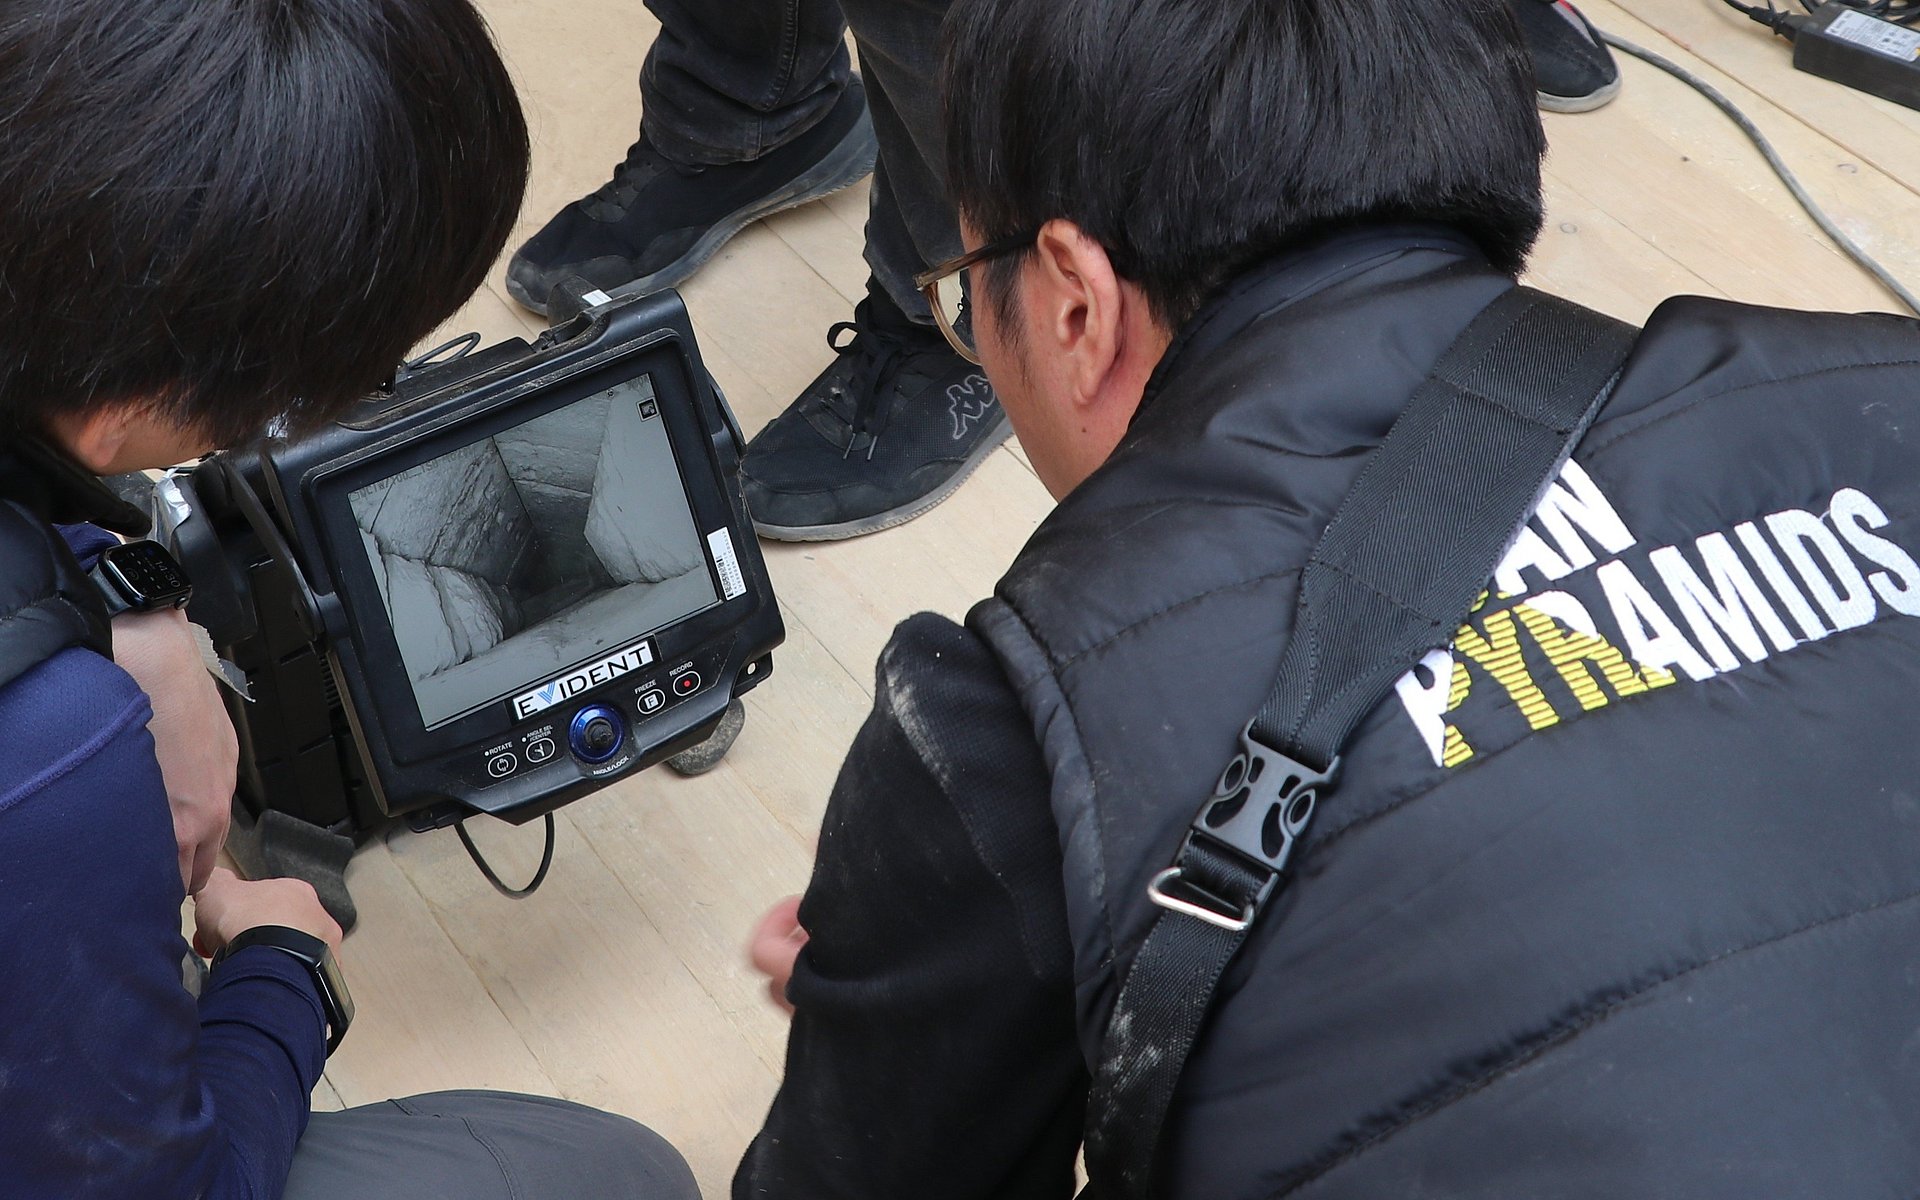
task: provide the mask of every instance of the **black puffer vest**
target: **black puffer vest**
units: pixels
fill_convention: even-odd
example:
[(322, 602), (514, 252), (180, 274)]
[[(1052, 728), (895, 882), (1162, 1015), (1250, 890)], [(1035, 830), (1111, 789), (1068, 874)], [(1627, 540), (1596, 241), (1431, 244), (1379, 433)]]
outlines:
[[(1270, 906), (1226, 977), (1176, 1098), (1161, 1176), (1168, 1195), (1207, 1200), (1301, 1197), (1871, 1197), (1920, 1195), (1920, 531), (1920, 325), (1891, 317), (1802, 314), (1681, 298), (1654, 313), (1606, 408), (1451, 650), (1428, 658), (1359, 729), (1286, 893)], [(1508, 281), (1451, 234), (1403, 230), (1342, 238), (1244, 276), (1175, 343), (1121, 449), (1050, 517), (970, 624), (992, 643), (1028, 708), (1048, 763), (1065, 868), (1083, 1050), (1094, 1062), (1118, 985), (1156, 911), (1145, 896), (1271, 684), (1294, 608), (1297, 571), (1365, 459), (1438, 356)]]
[(101, 482), (37, 440), (9, 431), (0, 442), (0, 687), (4, 687), (36, 665), (70, 646), (84, 646), (111, 658), (111, 635), (103, 603), (66, 543), (51, 523), (92, 522), (128, 535), (145, 531), (147, 521), (140, 512), (116, 498)]

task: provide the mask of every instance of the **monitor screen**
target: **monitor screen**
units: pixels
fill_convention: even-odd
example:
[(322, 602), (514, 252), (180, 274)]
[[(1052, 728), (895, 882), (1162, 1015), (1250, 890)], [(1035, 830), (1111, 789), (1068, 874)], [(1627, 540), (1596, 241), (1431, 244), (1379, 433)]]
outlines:
[(429, 729), (496, 701), (714, 604), (718, 597), (649, 377), (642, 376), (349, 493), (351, 508), (424, 723)]

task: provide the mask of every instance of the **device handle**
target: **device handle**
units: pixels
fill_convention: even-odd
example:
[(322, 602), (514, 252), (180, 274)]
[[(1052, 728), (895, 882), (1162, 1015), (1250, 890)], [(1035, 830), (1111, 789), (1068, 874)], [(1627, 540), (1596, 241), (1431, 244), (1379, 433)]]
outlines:
[(298, 563), (291, 546), (252, 485), (225, 454), (209, 457), (202, 466), (212, 466), (251, 530), (262, 543), (288, 587), (302, 635), (309, 642), (318, 640), (323, 627), (318, 601)]

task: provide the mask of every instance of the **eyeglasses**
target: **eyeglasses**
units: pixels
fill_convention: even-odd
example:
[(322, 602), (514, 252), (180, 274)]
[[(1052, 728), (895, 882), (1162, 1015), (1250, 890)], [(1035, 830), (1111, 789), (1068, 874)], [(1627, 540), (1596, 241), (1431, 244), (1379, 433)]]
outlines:
[(941, 331), (956, 352), (975, 365), (982, 365), (975, 344), (970, 298), (972, 287), (965, 273), (968, 268), (989, 260), (1026, 249), (1038, 237), (1038, 229), (994, 241), (936, 266), (915, 276), (914, 282), (925, 298)]

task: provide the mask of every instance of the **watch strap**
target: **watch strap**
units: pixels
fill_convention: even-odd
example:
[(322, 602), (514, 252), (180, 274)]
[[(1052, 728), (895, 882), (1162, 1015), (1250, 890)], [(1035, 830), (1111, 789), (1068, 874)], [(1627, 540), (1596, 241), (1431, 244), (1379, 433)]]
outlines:
[(274, 950), (298, 960), (307, 970), (321, 1000), (328, 1031), (327, 1051), (329, 1056), (341, 1042), (353, 1018), (353, 1004), (330, 947), (324, 940), (304, 931), (285, 926), (261, 925), (245, 930), (227, 942), (211, 960), (213, 970), (239, 952), (256, 946)]
[(86, 574), (103, 603), (108, 617), (111, 618), (132, 610), (136, 607), (106, 569), (104, 554)]
[(305, 962), (317, 964), (331, 951), (324, 940), (312, 934), (288, 926), (272, 925), (262, 925), (248, 928), (228, 941), (212, 959), (212, 964), (216, 966), (241, 950), (258, 945), (263, 945), (283, 951)]

